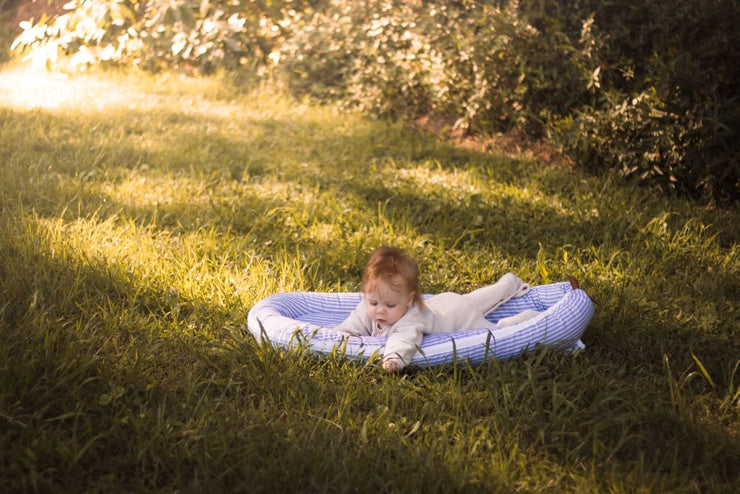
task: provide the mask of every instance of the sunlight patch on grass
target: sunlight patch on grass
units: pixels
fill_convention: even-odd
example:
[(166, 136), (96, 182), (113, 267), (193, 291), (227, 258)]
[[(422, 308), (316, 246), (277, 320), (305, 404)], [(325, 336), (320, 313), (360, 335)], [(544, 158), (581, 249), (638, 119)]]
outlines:
[(20, 109), (31, 109), (35, 108), (50, 109), (73, 108), (78, 111), (97, 111), (113, 107), (129, 106), (136, 101), (145, 101), (145, 95), (125, 88), (107, 78), (100, 78), (92, 76), (76, 77), (72, 78), (63, 74), (55, 73), (23, 67), (10, 70), (6, 69), (0, 72), (0, 105)]
[[(504, 211), (515, 203), (559, 215), (569, 219), (575, 219), (584, 215), (583, 211), (564, 203), (561, 198), (547, 194), (538, 188), (517, 183), (497, 182), (482, 178), (474, 169), (445, 169), (433, 164), (422, 166), (399, 168), (396, 174), (405, 181), (395, 183), (393, 187), (400, 190), (409, 185), (421, 195), (436, 197), (444, 197), (447, 202), (454, 198), (457, 204), (466, 205), (485, 205), (494, 210)], [(585, 213), (597, 217), (599, 211), (593, 208)], [(475, 219), (475, 226), (480, 226), (485, 218), (481, 217)], [(436, 211), (444, 208), (440, 205), (434, 205)]]
[(428, 167), (421, 166), (413, 168), (406, 168), (398, 170), (399, 177), (411, 180), (421, 188), (432, 187), (438, 187), (445, 190), (455, 191), (467, 193), (478, 193), (482, 190), (467, 171), (458, 169), (448, 170), (439, 168), (435, 169)]
[(328, 243), (341, 235), (338, 225), (330, 223), (324, 222), (314, 224), (309, 227), (306, 232), (307, 236), (319, 242)]
[[(74, 271), (71, 275), (74, 282), (66, 288), (71, 295), (88, 291), (84, 288), (87, 279), (98, 271), (130, 287), (132, 301), (147, 293), (145, 298), (160, 297), (155, 305), (175, 318), (194, 313), (205, 322), (213, 316), (203, 311), (206, 307), (223, 308), (236, 317), (257, 300), (270, 294), (273, 286), (278, 286), (283, 290), (307, 289), (311, 282), (295, 275), (300, 272), (310, 273), (309, 267), (299, 255), (285, 253), (272, 261), (262, 259), (249, 250), (246, 245), (212, 229), (203, 228), (179, 234), (164, 230), (154, 225), (139, 225), (132, 221), (113, 215), (104, 219), (93, 216), (68, 222), (58, 219), (31, 217), (25, 219), (25, 235), (44, 240), (39, 254), (47, 257), (49, 263), (70, 266)], [(114, 283), (107, 290), (121, 290)], [(78, 299), (75, 303), (89, 303)]]
[(166, 205), (177, 204), (185, 206), (195, 206), (208, 204), (211, 192), (203, 181), (192, 177), (184, 176), (176, 176), (154, 173), (142, 173), (133, 170), (130, 177), (118, 183), (107, 182), (100, 185), (100, 190), (117, 203), (125, 207), (138, 208), (156, 207), (160, 205)]
[[(247, 108), (240, 103), (243, 97), (234, 92), (225, 90), (225, 85), (215, 78), (194, 78), (169, 74), (153, 75), (141, 73), (94, 73), (70, 75), (32, 68), (24, 65), (0, 67), (0, 107), (28, 110), (32, 109), (63, 110), (81, 114), (127, 110), (151, 111), (176, 108), (181, 115), (189, 117), (207, 117), (221, 121), (217, 128), (234, 130), (239, 123), (249, 119), (262, 119), (288, 114), (296, 118), (309, 113), (306, 105), (294, 104), (280, 94), (273, 91), (263, 91), (259, 98), (253, 99), (254, 104)], [(176, 94), (171, 91), (173, 87), (177, 88)]]

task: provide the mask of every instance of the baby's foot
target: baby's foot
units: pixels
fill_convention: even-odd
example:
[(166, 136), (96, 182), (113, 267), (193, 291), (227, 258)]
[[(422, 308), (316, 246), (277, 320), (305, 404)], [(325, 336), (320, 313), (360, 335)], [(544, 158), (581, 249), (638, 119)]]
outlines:
[(508, 272), (501, 278), (506, 280), (513, 292), (512, 298), (521, 297), (530, 291), (531, 287), (528, 283), (524, 282), (521, 278), (514, 274), (510, 272)]
[(580, 288), (578, 280), (574, 277), (569, 275), (568, 274), (567, 279), (570, 283), (571, 286), (573, 290), (579, 289)]

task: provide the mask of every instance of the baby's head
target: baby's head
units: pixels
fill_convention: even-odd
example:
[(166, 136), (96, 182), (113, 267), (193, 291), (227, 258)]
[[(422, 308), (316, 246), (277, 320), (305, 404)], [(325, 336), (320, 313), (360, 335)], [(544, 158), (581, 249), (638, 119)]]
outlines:
[(410, 256), (400, 249), (392, 247), (381, 247), (373, 252), (365, 268), (363, 279), (363, 291), (368, 311), (368, 315), (382, 325), (393, 325), (415, 301), (419, 307), (423, 305), (418, 284), (418, 269), (416, 264)]

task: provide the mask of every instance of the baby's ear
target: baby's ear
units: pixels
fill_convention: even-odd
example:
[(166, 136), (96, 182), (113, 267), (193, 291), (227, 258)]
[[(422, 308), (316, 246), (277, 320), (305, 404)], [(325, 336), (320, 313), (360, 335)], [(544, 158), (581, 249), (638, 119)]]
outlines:
[(409, 293), (407, 303), (407, 307), (409, 307), (410, 308), (413, 304), (415, 296), (415, 291), (414, 293), (413, 291)]

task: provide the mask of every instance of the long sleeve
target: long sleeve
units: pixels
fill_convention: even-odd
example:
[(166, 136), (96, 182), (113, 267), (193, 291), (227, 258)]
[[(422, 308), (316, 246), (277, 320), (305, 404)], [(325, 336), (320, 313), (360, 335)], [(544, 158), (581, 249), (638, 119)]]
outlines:
[(425, 308), (421, 311), (416, 305), (411, 308), (391, 327), (384, 352), (383, 361), (396, 360), (399, 369), (409, 364), (421, 343), (424, 334), (432, 331), (435, 324), (435, 318), (433, 313)]
[(351, 336), (365, 336), (372, 335), (373, 329), (372, 322), (368, 317), (364, 301), (361, 300), (357, 307), (352, 312), (344, 321), (334, 328), (334, 331)]
[(383, 357), (383, 361), (392, 360), (400, 360), (400, 364), (399, 368), (409, 364), (422, 340), (423, 336), (424, 324), (420, 321), (415, 320), (404, 323), (400, 321), (394, 325), (393, 330), (388, 337)]

